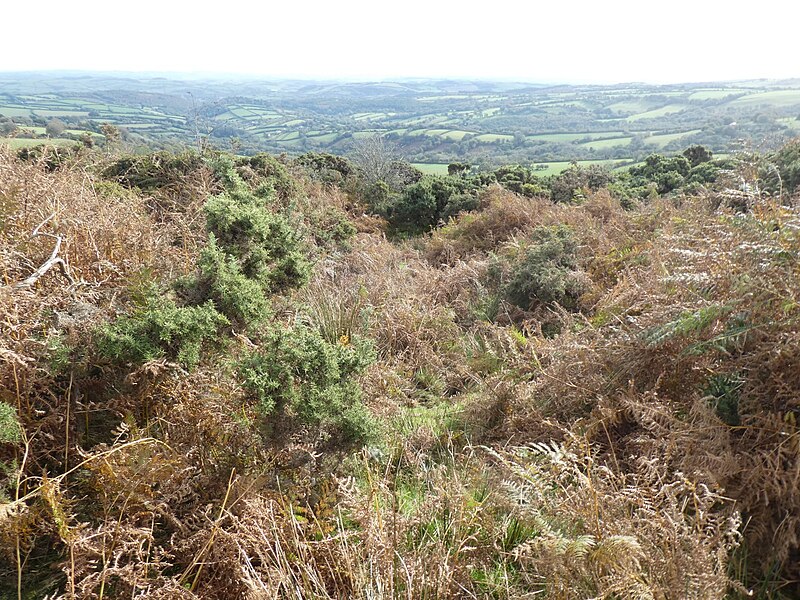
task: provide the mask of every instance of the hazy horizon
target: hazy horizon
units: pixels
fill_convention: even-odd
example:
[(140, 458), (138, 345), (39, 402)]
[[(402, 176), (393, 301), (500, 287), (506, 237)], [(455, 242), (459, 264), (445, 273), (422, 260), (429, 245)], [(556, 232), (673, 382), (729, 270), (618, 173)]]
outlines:
[(313, 2), (266, 6), (243, 0), (226, 3), (225, 10), (212, 12), (184, 1), (166, 3), (142, 0), (134, 6), (90, 0), (67, 3), (43, 0), (33, 23), (26, 7), (15, 3), (4, 9), (6, 23), (20, 23), (3, 33), (8, 47), (25, 49), (0, 56), (0, 72), (69, 71), (190, 74), (194, 73), (279, 79), (366, 81), (409, 79), (469, 79), (555, 84), (609, 84), (635, 82), (658, 84), (800, 78), (795, 56), (793, 29), (800, 7), (769, 0), (743, 8), (709, 6), (688, 0), (680, 0), (645, 11), (640, 3), (629, 0), (598, 2), (579, 0), (562, 7), (551, 5), (532, 6), (501, 0), (478, 11), (453, 2), (435, 3), (410, 0), (401, 7), (351, 0), (336, 4)]
[(266, 74), (227, 72), (130, 70), (123, 71), (78, 69), (59, 69), (17, 70), (0, 70), (0, 76), (17, 75), (57, 75), (67, 77), (100, 76), (104, 77), (201, 80), (218, 80), (277, 81), (303, 81), (325, 83), (395, 83), (429, 81), (479, 82), (516, 84), (538, 86), (618, 86), (642, 84), (654, 86), (720, 84), (731, 84), (764, 81), (768, 82), (795, 81), (800, 80), (800, 75), (795, 77), (699, 80), (673, 81), (665, 83), (629, 80), (609, 81), (543, 80), (529, 80), (511, 77), (426, 76), (368, 77), (343, 77), (303, 75), (286, 75), (278, 76)]

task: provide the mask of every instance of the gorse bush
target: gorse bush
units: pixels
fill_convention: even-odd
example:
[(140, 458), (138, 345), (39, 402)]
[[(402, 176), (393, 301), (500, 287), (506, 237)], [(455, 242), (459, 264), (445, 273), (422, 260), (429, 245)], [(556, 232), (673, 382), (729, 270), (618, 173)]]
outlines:
[(161, 294), (158, 289), (152, 288), (147, 294), (142, 305), (129, 314), (120, 317), (113, 322), (99, 328), (97, 332), (97, 347), (100, 355), (119, 362), (138, 364), (165, 357), (177, 361), (185, 367), (193, 367), (199, 362), (202, 346), (218, 338), (219, 330), (229, 322), (226, 317), (218, 312), (210, 301), (198, 306), (177, 306), (174, 300)]
[(334, 344), (325, 340), (318, 330), (302, 326), (287, 329), (276, 325), (263, 337), (261, 347), (240, 362), (238, 370), (245, 388), (257, 402), (259, 412), (265, 417), (287, 410), (303, 424), (333, 428), (350, 441), (364, 441), (374, 430), (374, 425), (360, 398), (360, 390), (354, 377), (363, 371), (375, 358), (371, 343), (343, 338)]
[(186, 293), (212, 300), (217, 309), (233, 322), (249, 325), (258, 324), (270, 316), (270, 303), (265, 295), (265, 291), (258, 281), (248, 277), (242, 271), (241, 263), (234, 257), (228, 254), (218, 246), (214, 235), (210, 233), (207, 245), (201, 250), (198, 262), (198, 275), (182, 285)]
[(595, 191), (605, 186), (613, 180), (613, 176), (610, 172), (599, 165), (592, 165), (584, 167), (574, 164), (550, 180), (550, 196), (553, 201), (559, 203), (569, 203), (578, 199), (583, 190)]
[(494, 265), (494, 274), (502, 280), (501, 291), (506, 300), (523, 309), (529, 309), (535, 304), (558, 304), (566, 308), (575, 308), (583, 289), (579, 279), (575, 275), (578, 268), (576, 252), (577, 244), (571, 229), (563, 225), (551, 227), (539, 227), (533, 230), (529, 237), (521, 243), (510, 258), (500, 258), (498, 263)]
[(4, 402), (0, 401), (0, 444), (7, 443), (14, 443), (19, 442), (21, 438), (20, 431), (20, 426), (17, 417), (16, 410), (10, 405)]
[(285, 203), (298, 193), (298, 183), (292, 176), (284, 164), (269, 154), (260, 153), (250, 157), (239, 157), (229, 160), (227, 155), (217, 159), (219, 164), (223, 164), (223, 168), (217, 170), (220, 172), (229, 166), (233, 166), (240, 177), (261, 197), (274, 196), (279, 202)]
[(160, 190), (182, 184), (189, 173), (204, 167), (204, 157), (191, 149), (178, 154), (174, 154), (166, 151), (137, 156), (131, 155), (121, 157), (115, 160), (103, 170), (103, 176), (126, 187), (149, 191)]
[(208, 200), (204, 208), (209, 233), (214, 235), (215, 242), (220, 248), (238, 261), (242, 272), (246, 277), (257, 282), (266, 293), (276, 293), (304, 284), (309, 275), (310, 265), (303, 253), (300, 237), (286, 218), (269, 210), (263, 199), (253, 194), (235, 173), (230, 173), (229, 190)]
[(454, 216), (460, 212), (475, 209), (478, 205), (476, 191), (470, 183), (463, 179), (456, 177), (426, 176), (417, 182), (407, 186), (400, 194), (388, 195), (384, 192), (383, 196), (376, 191), (375, 196), (380, 203), (376, 208), (398, 232), (409, 233), (417, 233), (429, 230), (437, 225), (442, 220)]

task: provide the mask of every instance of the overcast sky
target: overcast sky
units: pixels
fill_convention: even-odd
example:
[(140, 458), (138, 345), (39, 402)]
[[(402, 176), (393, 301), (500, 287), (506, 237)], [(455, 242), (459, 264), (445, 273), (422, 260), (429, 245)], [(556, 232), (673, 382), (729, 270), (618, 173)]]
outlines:
[(475, 2), (442, 0), (364, 1), (360, 0), (202, 1), (165, 0), (39, 0), (35, 2), (9, 2), (2, 8), (3, 51), (0, 55), (0, 71), (54, 69), (135, 71), (248, 73), (278, 77), (373, 79), (420, 77), (502, 78), (538, 82), (689, 82), (732, 79), (800, 77), (800, 60), (797, 47), (800, 4), (797, 0), (721, 1), (713, 0), (535, 0)]

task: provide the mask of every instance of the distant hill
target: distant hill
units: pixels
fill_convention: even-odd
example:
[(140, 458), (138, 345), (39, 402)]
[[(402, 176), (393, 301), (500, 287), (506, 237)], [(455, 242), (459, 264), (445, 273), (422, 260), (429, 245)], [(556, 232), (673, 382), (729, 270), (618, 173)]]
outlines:
[(0, 119), (13, 120), (20, 128), (43, 127), (54, 117), (64, 121), (71, 130), (99, 133), (102, 122), (121, 127), (124, 141), (134, 147), (163, 148), (205, 137), (216, 146), (251, 154), (261, 151), (296, 153), (316, 150), (346, 155), (355, 140), (380, 134), (395, 142), (408, 160), (424, 164), (444, 164), (458, 160), (486, 167), (510, 162), (543, 163), (576, 160), (639, 160), (653, 151), (669, 153), (698, 142), (721, 154), (745, 142), (759, 148), (775, 147), (800, 132), (800, 79), (654, 85), (635, 83), (608, 85), (552, 85), (510, 81), (402, 79), (395, 81), (335, 81), (283, 80), (178, 74), (49, 72), (45, 73), (0, 73)]

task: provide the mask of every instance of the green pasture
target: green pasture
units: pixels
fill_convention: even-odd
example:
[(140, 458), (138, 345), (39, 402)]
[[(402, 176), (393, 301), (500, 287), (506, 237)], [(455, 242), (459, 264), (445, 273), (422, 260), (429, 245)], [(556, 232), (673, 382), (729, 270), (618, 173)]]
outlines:
[(481, 134), (473, 138), (481, 142), (494, 143), (504, 141), (510, 141), (514, 139), (514, 135), (500, 134)]
[(653, 110), (654, 106), (658, 106), (655, 103), (644, 98), (637, 99), (632, 99), (616, 102), (607, 106), (608, 109), (616, 113), (637, 114)]
[(583, 140), (589, 140), (589, 141), (606, 139), (625, 136), (623, 131), (606, 131), (604, 132), (587, 132), (565, 133), (553, 133), (537, 134), (528, 136), (528, 140), (533, 140), (568, 143)]
[(330, 143), (334, 141), (339, 138), (341, 134), (334, 132), (329, 133), (324, 133), (312, 136), (306, 136), (310, 139), (317, 142)]
[[(532, 165), (535, 169), (535, 174), (539, 176), (555, 175), (559, 174), (571, 166), (572, 161), (555, 161), (549, 162), (536, 163)], [(613, 159), (609, 160), (600, 160), (594, 161), (590, 160), (584, 161), (577, 161), (578, 166), (585, 167), (594, 164), (602, 165), (612, 169), (617, 167), (628, 166), (632, 159)]]
[(52, 110), (33, 108), (31, 113), (43, 117), (84, 117), (88, 116), (88, 111), (62, 110)]
[(27, 108), (15, 106), (0, 106), (0, 115), (8, 117), (27, 117), (31, 116), (31, 110)]
[(415, 129), (408, 132), (407, 135), (412, 136), (420, 136), (435, 137), (447, 132), (447, 129), (429, 129), (426, 128), (422, 129)]
[(796, 105), (800, 105), (800, 90), (780, 90), (756, 93), (744, 96), (731, 101), (731, 105), (752, 107), (762, 105), (767, 105), (777, 107), (788, 107)]
[(278, 135), (273, 138), (277, 141), (290, 141), (296, 139), (300, 137), (300, 133), (297, 131), (290, 131)]
[(682, 104), (669, 104), (662, 107), (632, 115), (627, 117), (627, 121), (632, 122), (647, 119), (661, 117), (666, 115), (680, 112), (686, 108), (686, 106)]
[(623, 137), (589, 141), (579, 145), (585, 148), (599, 150), (629, 145), (633, 137)]
[(449, 118), (443, 115), (428, 114), (399, 121), (398, 123), (411, 127), (422, 124), (435, 125), (439, 124), (448, 120)]
[(448, 130), (440, 136), (449, 140), (457, 141), (461, 141), (465, 136), (470, 134), (474, 132), (471, 132), (460, 130)]
[(663, 147), (676, 140), (679, 140), (687, 136), (693, 135), (702, 132), (698, 129), (689, 131), (676, 133), (652, 135), (644, 139), (646, 144), (659, 146), (659, 148)]
[(0, 137), (0, 146), (4, 145), (14, 149), (38, 146), (42, 145), (55, 146), (65, 146), (75, 144), (75, 140), (63, 138), (42, 139), (22, 138), (10, 138)]
[(448, 163), (412, 163), (412, 165), (421, 171), (426, 174), (435, 175), (448, 175)]
[(745, 92), (745, 90), (733, 89), (711, 89), (707, 90), (700, 90), (693, 93), (688, 96), (688, 100), (693, 101), (699, 101), (713, 99), (722, 99)]

